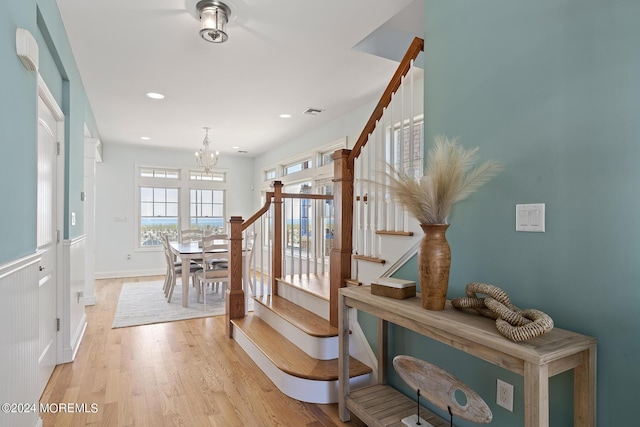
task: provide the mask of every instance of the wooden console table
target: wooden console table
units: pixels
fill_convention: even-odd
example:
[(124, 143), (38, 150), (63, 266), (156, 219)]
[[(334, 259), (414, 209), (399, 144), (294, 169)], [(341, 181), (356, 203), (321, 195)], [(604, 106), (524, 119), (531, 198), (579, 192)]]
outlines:
[(539, 337), (519, 343), (511, 341), (499, 334), (494, 321), (478, 314), (454, 309), (448, 301), (444, 311), (429, 311), (422, 308), (419, 297), (398, 300), (372, 295), (369, 286), (341, 288), (339, 292), (339, 381), (340, 385), (339, 402), (339, 413), (342, 421), (349, 421), (351, 412), (370, 425), (386, 426), (397, 424), (387, 419), (383, 421), (372, 418), (358, 396), (367, 392), (360, 389), (351, 394), (348, 378), (349, 332), (349, 307), (355, 308), (378, 317), (378, 385), (371, 386), (395, 395), (399, 392), (386, 385), (388, 360), (387, 326), (389, 322), (406, 328), (518, 374), (524, 376), (524, 389), (525, 427), (545, 427), (549, 426), (548, 378), (574, 368), (574, 427), (596, 426), (596, 338), (557, 328)]

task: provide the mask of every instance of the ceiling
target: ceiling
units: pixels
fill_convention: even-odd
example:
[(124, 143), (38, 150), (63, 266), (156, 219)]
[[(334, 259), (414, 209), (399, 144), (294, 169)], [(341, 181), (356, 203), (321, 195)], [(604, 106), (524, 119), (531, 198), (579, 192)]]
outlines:
[[(227, 28), (229, 40), (222, 44), (208, 43), (200, 38), (195, 0), (56, 0), (97, 124), (102, 142), (197, 150), (201, 147), (205, 126), (210, 127), (211, 145), (223, 154), (254, 156), (304, 133), (364, 104), (378, 99), (414, 35), (422, 36), (424, 0), (227, 0), (233, 14)], [(408, 40), (401, 49), (384, 47), (399, 37)], [(145, 96), (149, 91), (165, 94), (164, 100), (153, 100)], [(309, 107), (324, 110), (318, 115), (302, 114)], [(279, 118), (282, 113), (291, 114), (291, 119)]]

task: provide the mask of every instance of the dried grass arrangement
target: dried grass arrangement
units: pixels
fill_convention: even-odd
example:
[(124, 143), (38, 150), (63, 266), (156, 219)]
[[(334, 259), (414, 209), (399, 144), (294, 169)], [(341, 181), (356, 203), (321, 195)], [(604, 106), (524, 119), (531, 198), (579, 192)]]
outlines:
[(423, 177), (419, 179), (389, 167), (390, 173), (385, 173), (388, 190), (392, 199), (406, 207), (410, 213), (422, 224), (447, 224), (449, 215), (454, 204), (466, 198), (502, 170), (502, 166), (494, 161), (486, 161), (478, 166), (474, 166), (478, 160), (478, 147), (468, 150), (458, 143), (458, 138), (450, 139), (446, 136), (440, 135), (435, 137), (435, 145), (429, 150)]

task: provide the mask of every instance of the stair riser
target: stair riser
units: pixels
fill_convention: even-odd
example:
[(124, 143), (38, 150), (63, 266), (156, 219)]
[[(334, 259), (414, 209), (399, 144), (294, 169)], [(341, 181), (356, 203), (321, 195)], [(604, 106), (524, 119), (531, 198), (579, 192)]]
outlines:
[(254, 309), (255, 314), (306, 353), (312, 357), (317, 359), (324, 360), (334, 359), (338, 357), (338, 337), (320, 337), (310, 336), (267, 308), (263, 304), (256, 303)]
[(282, 282), (279, 282), (278, 287), (278, 295), (329, 321), (329, 302), (323, 299)]
[[(239, 328), (233, 327), (233, 338), (275, 385), (279, 389), (288, 396), (298, 400), (311, 403), (324, 404), (337, 403), (339, 394), (339, 385), (337, 380), (331, 381), (324, 381), (310, 380), (296, 377), (282, 371), (273, 364), (264, 353), (249, 340)], [(351, 378), (350, 383), (352, 389), (358, 388), (370, 384), (371, 380), (371, 374), (368, 374)]]

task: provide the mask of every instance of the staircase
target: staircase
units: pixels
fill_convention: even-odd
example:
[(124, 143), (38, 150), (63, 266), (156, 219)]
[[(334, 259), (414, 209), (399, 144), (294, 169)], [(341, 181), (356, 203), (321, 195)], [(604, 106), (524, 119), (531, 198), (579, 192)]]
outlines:
[[(372, 184), (381, 164), (384, 171), (390, 164), (397, 171), (420, 176), (423, 162), (422, 91), (414, 88), (415, 74), (414, 60), (423, 49), (423, 40), (415, 38), (352, 150), (338, 150), (333, 155), (334, 168), (333, 189), (327, 194), (288, 194), (282, 192), (282, 182), (273, 181), (273, 191), (266, 193), (264, 206), (250, 218), (230, 217), (230, 283), (226, 297), (226, 334), (235, 340), (282, 392), (295, 399), (315, 403), (334, 403), (338, 401), (338, 292), (341, 287), (368, 284), (376, 278), (390, 276), (417, 252), (421, 232), (417, 222), (411, 220), (405, 211), (392, 204), (381, 188)], [(353, 390), (377, 381), (377, 361), (354, 315), (350, 315), (350, 383)], [(256, 237), (255, 247), (251, 259), (246, 259), (248, 234)], [(254, 313), (246, 312), (246, 297), (250, 294), (254, 300)], [(328, 223), (332, 233), (324, 233)]]
[[(328, 324), (328, 301), (329, 279), (328, 275), (288, 276), (279, 280), (279, 294), (254, 297), (254, 311), (243, 318), (232, 320), (233, 330), (233, 337), (261, 369), (283, 393), (298, 400), (316, 403), (336, 403), (338, 398), (338, 329)], [(350, 363), (351, 386), (355, 388), (369, 384), (372, 371), (370, 367), (352, 357)]]

